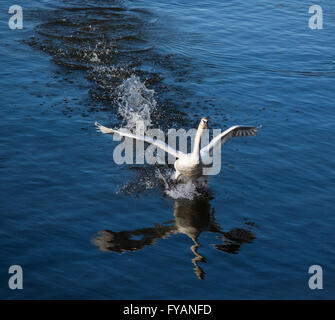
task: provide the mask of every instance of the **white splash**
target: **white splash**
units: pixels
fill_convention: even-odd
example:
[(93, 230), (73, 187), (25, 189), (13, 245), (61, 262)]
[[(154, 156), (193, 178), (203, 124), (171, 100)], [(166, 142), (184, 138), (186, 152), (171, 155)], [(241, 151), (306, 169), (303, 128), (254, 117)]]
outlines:
[(160, 170), (156, 170), (155, 173), (156, 177), (162, 181), (163, 181), (165, 188), (165, 194), (174, 199), (185, 199), (192, 200), (196, 197), (202, 195), (197, 191), (197, 187), (192, 181), (188, 181), (184, 183), (181, 183), (183, 182), (177, 184), (171, 183), (169, 183), (174, 172), (173, 168), (170, 170), (166, 171), (162, 174)]
[(143, 130), (145, 131), (151, 124), (151, 114), (156, 107), (157, 103), (154, 97), (155, 91), (147, 88), (144, 84), (138, 77), (133, 75), (122, 83), (117, 89), (118, 91), (118, 112), (123, 118), (126, 122), (126, 126), (129, 130), (133, 130), (136, 128), (136, 124), (141, 123), (143, 124)]
[(165, 190), (165, 193), (170, 197), (174, 199), (185, 199), (192, 200), (196, 197), (201, 195), (197, 190), (197, 188), (195, 184), (191, 181), (187, 181), (186, 183), (180, 183), (171, 187), (170, 188)]

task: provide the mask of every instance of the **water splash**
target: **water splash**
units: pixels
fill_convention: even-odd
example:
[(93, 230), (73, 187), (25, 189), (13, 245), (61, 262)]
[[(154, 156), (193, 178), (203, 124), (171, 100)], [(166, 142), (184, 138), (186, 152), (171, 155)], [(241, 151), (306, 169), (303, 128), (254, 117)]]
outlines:
[(185, 199), (192, 200), (197, 197), (201, 195), (198, 188), (199, 186), (192, 181), (187, 181), (184, 183), (177, 183), (173, 180), (174, 170), (170, 169), (171, 170), (165, 170), (163, 174), (161, 170), (156, 170), (155, 175), (164, 185), (165, 189), (164, 191), (166, 195), (173, 199)]
[(196, 198), (197, 197), (201, 196), (201, 193), (197, 190), (197, 186), (191, 181), (187, 181), (186, 183), (181, 183), (171, 186), (167, 189), (165, 191), (166, 195), (167, 195), (173, 199), (183, 199), (192, 200)]
[(151, 114), (156, 108), (157, 103), (154, 97), (155, 91), (147, 88), (143, 82), (141, 82), (140, 78), (134, 75), (127, 79), (117, 88), (118, 94), (117, 102), (118, 106), (118, 113), (122, 116), (126, 123), (126, 127), (130, 130), (134, 130), (136, 128), (136, 124), (141, 124), (144, 132), (151, 124)]
[(162, 167), (153, 169), (151, 166), (147, 168), (138, 168), (138, 176), (121, 187), (117, 194), (123, 193), (129, 195), (137, 196), (144, 191), (152, 190), (160, 186), (164, 194), (168, 197), (174, 200), (181, 199), (193, 200), (199, 197), (203, 197), (208, 195), (208, 190), (201, 182), (197, 182), (189, 180), (184, 182), (180, 181), (178, 183), (173, 179), (174, 173), (174, 169), (170, 168)]

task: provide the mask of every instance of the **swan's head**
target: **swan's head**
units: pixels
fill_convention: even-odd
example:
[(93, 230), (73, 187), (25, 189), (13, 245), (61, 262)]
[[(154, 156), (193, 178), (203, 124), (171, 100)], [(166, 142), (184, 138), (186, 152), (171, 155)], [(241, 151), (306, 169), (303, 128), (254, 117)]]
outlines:
[(208, 117), (203, 117), (200, 122), (200, 127), (203, 129), (208, 129)]

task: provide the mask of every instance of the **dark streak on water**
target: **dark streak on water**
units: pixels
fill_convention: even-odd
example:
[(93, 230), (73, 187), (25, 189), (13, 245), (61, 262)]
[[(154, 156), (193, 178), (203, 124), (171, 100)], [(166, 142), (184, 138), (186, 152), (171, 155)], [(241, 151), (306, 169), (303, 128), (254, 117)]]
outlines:
[[(159, 4), (151, 1), (22, 1), (24, 12), (24, 31), (8, 31), (8, 7), (1, 5), (0, 83), (2, 115), (0, 119), (0, 210), (0, 298), (214, 298), (334, 298), (335, 287), (333, 214), (334, 200), (334, 76), (335, 72), (333, 4), (323, 3), (325, 27), (321, 32), (308, 30), (308, 4), (285, 1), (279, 5), (274, 1), (260, 4), (256, 1), (202, 1)], [(203, 115), (209, 115), (212, 128), (223, 128), (236, 124), (264, 125), (258, 137), (230, 141), (223, 149), (221, 174), (211, 179), (209, 193), (193, 200), (169, 198), (164, 191), (165, 187), (158, 175), (168, 176), (172, 168), (165, 166), (116, 166), (113, 161), (114, 142), (108, 137), (97, 134), (93, 125), (96, 120), (107, 125), (119, 127), (132, 124), (124, 115), (130, 110), (136, 112), (155, 128), (193, 128)], [(8, 266), (19, 263), (24, 269), (24, 291), (7, 290)], [(308, 289), (308, 266), (318, 264), (324, 267), (324, 290), (316, 292)], [(128, 89), (140, 94), (137, 105)]]

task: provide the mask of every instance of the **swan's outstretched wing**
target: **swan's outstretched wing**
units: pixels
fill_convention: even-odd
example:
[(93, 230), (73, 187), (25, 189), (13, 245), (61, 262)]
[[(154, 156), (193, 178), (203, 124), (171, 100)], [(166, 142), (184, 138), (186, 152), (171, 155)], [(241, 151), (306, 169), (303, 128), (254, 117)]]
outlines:
[(236, 137), (251, 136), (256, 134), (257, 132), (261, 127), (261, 126), (257, 127), (245, 126), (233, 126), (226, 130), (222, 133), (216, 136), (208, 145), (201, 149), (201, 155), (203, 156), (207, 155), (210, 151), (212, 148), (214, 153), (220, 145), (225, 143), (228, 139), (232, 137)]
[(127, 137), (133, 139), (143, 141), (156, 146), (157, 147), (172, 155), (177, 158), (181, 157), (181, 156), (185, 155), (183, 152), (175, 150), (167, 144), (161, 140), (150, 138), (152, 137), (141, 135), (135, 135), (131, 133), (127, 132), (120, 131), (109, 128), (103, 126), (97, 122), (95, 122), (95, 126), (97, 127), (97, 130), (105, 134), (118, 134), (121, 136)]

